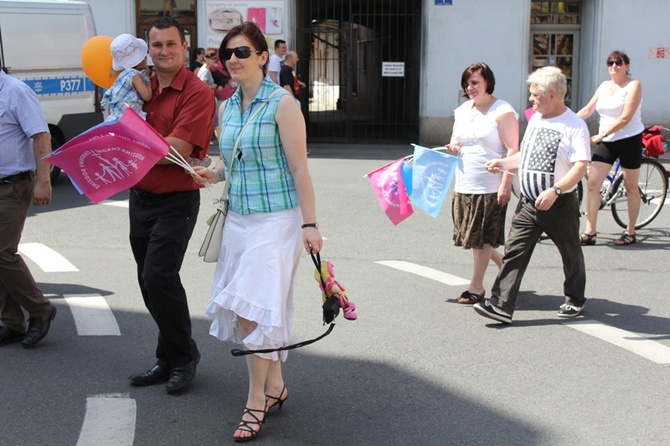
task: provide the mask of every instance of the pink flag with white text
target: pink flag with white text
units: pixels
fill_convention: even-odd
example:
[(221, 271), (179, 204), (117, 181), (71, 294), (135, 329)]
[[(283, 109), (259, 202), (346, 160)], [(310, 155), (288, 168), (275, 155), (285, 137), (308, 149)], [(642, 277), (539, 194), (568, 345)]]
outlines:
[(402, 176), (402, 167), (405, 162), (404, 158), (401, 158), (377, 169), (367, 174), (372, 187), (386, 215), (395, 226), (413, 214), (413, 209), (409, 201), (409, 197), (406, 190)]
[(128, 106), (119, 120), (103, 122), (72, 139), (43, 159), (47, 162), (57, 166), (66, 172), (77, 189), (95, 203), (99, 202), (138, 183), (157, 162), (168, 154), (170, 146), (165, 139), (132, 109)]

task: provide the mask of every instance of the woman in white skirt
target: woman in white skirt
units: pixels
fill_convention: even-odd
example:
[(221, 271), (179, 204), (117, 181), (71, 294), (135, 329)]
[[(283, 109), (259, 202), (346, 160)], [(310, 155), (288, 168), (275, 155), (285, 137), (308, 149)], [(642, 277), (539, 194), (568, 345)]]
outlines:
[[(230, 180), (229, 208), (210, 301), (206, 313), (214, 319), (209, 333), (221, 340), (241, 343), (246, 350), (272, 349), (289, 346), (293, 325), (293, 284), (302, 249), (316, 253), (322, 249), (322, 238), (317, 228), (313, 185), (308, 170), (305, 123), (301, 112), (288, 92), (265, 79), (266, 64), (269, 56), (267, 42), (256, 24), (246, 22), (231, 29), (224, 38), (219, 49), (219, 56), (233, 79), (240, 85), (234, 95), (222, 105), (219, 111), (221, 160), (212, 169), (196, 167), (196, 181), (213, 183), (223, 179), (230, 164), (234, 145), (240, 138)], [(256, 437), (268, 411), (276, 405), (280, 409), (288, 396), (281, 369), (281, 362), (286, 360), (287, 351), (246, 355), (250, 382), (246, 405), (241, 421), (233, 435), (235, 441), (248, 441)]]

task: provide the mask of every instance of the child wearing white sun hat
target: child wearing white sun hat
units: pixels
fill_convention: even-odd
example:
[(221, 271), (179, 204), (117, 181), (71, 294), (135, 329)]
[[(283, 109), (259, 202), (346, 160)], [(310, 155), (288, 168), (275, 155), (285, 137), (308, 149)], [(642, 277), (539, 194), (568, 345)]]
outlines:
[(152, 97), (152, 92), (149, 79), (145, 71), (147, 67), (147, 45), (145, 41), (128, 34), (121, 34), (112, 41), (110, 48), (113, 57), (112, 74), (117, 76), (113, 85), (104, 93), (101, 105), (109, 107), (109, 114), (106, 120), (112, 120), (120, 118), (125, 108), (131, 107), (145, 119), (147, 114), (142, 110), (145, 101), (150, 101)]

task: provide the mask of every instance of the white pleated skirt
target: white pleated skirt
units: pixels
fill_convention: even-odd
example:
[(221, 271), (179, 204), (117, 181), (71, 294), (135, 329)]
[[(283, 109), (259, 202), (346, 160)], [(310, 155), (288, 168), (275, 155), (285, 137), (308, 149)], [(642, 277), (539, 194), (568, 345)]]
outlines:
[[(223, 341), (231, 341), (242, 345), (249, 350), (276, 348), (289, 345), (293, 329), (294, 295), (294, 281), (302, 248), (301, 214), (300, 207), (277, 212), (242, 215), (229, 211), (226, 218), (221, 250), (215, 271), (212, 293), (206, 312), (212, 319), (210, 334)], [(256, 329), (245, 338), (241, 337), (238, 325), (238, 317), (258, 323)], [(257, 355), (270, 360), (286, 360), (287, 351)]]

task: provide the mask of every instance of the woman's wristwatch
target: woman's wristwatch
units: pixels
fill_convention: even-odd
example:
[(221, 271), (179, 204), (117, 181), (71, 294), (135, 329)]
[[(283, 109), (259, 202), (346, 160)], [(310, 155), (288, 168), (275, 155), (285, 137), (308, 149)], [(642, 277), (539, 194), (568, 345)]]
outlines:
[(301, 229), (304, 229), (310, 227), (318, 229), (318, 223), (314, 222), (316, 223), (305, 223), (301, 225)]

